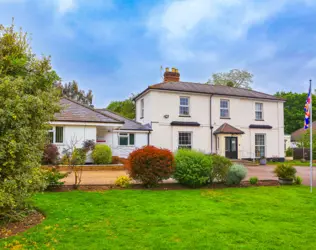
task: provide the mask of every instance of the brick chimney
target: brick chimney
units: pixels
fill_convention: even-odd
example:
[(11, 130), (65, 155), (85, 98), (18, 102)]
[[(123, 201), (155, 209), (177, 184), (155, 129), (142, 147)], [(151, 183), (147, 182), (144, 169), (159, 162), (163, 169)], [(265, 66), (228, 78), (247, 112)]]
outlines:
[(171, 72), (170, 70), (169, 72), (169, 67), (166, 67), (164, 75), (164, 82), (179, 82), (180, 80), (180, 74), (176, 68), (172, 68)]

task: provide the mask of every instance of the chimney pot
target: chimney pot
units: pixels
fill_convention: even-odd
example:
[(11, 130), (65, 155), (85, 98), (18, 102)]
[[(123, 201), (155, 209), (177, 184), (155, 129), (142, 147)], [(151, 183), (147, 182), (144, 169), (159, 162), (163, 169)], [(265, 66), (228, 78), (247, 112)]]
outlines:
[(167, 72), (169, 72), (169, 67), (166, 67), (165, 70)]
[(166, 67), (166, 70), (164, 74), (164, 82), (179, 82), (180, 80), (180, 74), (177, 68), (172, 67), (171, 71), (169, 71), (169, 67)]

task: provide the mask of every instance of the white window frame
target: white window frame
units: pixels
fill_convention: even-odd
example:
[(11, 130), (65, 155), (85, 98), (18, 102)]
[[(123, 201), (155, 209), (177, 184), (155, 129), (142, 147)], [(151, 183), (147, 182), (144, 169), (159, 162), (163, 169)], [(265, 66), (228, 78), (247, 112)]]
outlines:
[[(264, 110), (263, 105), (264, 107), (263, 103), (259, 102), (255, 102), (255, 120), (262, 121), (264, 118), (264, 112), (263, 112)], [(259, 119), (257, 119), (257, 111), (258, 113), (261, 112), (261, 118)], [(257, 104), (260, 104), (261, 106), (261, 110), (257, 110)]]
[[(230, 100), (228, 99), (220, 99), (220, 118), (223, 119), (229, 119), (230, 117)], [(222, 110), (226, 110), (228, 111), (228, 115), (226, 116), (222, 116), (221, 111)], [(227, 103), (227, 108), (223, 108), (221, 105), (222, 101), (226, 101)]]
[[(262, 133), (256, 133), (255, 136), (255, 158), (259, 158), (263, 156), (266, 157), (266, 134)], [(257, 144), (256, 140), (256, 136), (258, 135), (263, 136), (264, 140), (264, 144), (263, 145), (261, 144)], [(258, 156), (257, 151), (257, 147), (264, 147), (264, 155), (260, 155), (260, 152)]]
[(142, 99), (140, 100), (141, 104), (141, 115), (140, 119), (144, 118), (144, 99)]
[[(179, 116), (190, 116), (190, 97), (186, 96), (180, 96), (179, 99)], [(181, 111), (181, 107), (189, 108), (188, 109), (188, 114), (182, 114)], [(186, 98), (188, 100), (188, 104), (186, 105), (181, 104), (181, 98)]]
[[(178, 134), (178, 149), (183, 148), (193, 149), (193, 132), (191, 131), (179, 131)], [(180, 133), (185, 133), (190, 134), (191, 143), (189, 144), (183, 144), (180, 146)], [(189, 148), (184, 146), (190, 146)], [(182, 146), (183, 146), (185, 147), (180, 147)]]
[[(127, 133), (121, 132), (123, 133), (118, 133), (118, 146), (124, 147), (125, 146), (135, 146), (136, 141), (135, 143), (136, 138), (135, 133)], [(121, 137), (126, 138), (127, 138), (127, 145), (120, 145), (120, 139)], [(134, 144), (130, 144), (130, 135), (133, 134), (134, 136)]]
[[(52, 132), (53, 134), (53, 142), (50, 143), (54, 144), (64, 144), (65, 138), (64, 140), (65, 136), (65, 130), (64, 126), (53, 126), (49, 131), (48, 129), (48, 133)], [(56, 142), (56, 127), (61, 127), (63, 130), (63, 139), (62, 137), (63, 141), (61, 142)]]

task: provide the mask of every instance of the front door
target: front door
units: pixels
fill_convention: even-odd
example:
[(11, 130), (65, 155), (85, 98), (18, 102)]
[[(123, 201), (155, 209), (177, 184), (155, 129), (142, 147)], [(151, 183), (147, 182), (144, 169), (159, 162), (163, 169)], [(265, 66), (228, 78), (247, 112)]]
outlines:
[(230, 159), (237, 159), (238, 157), (238, 146), (237, 141), (238, 143), (237, 137), (225, 137), (225, 156)]

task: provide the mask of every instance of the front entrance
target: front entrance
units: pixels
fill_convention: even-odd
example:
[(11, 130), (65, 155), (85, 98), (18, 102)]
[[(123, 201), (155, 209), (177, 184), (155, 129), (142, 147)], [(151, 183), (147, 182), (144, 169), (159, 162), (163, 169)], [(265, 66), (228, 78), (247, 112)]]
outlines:
[(238, 138), (236, 137), (225, 137), (225, 157), (229, 158), (230, 159), (238, 159)]

